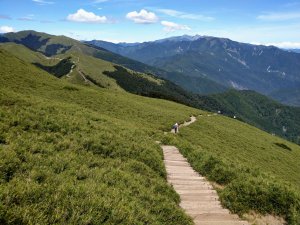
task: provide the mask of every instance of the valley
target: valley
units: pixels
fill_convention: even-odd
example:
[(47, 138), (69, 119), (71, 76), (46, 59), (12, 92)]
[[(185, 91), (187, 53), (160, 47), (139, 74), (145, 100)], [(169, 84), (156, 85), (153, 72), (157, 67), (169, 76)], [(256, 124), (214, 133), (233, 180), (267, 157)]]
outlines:
[[(185, 210), (180, 207), (180, 196), (167, 181), (169, 173), (164, 164), (164, 154), (159, 144), (176, 146), (195, 171), (201, 174), (217, 192), (220, 202), (226, 213), (234, 213), (238, 221), (245, 221), (248, 213), (254, 212), (258, 215), (276, 216), (290, 224), (297, 225), (300, 221), (299, 161), (300, 157), (299, 136), (299, 108), (283, 105), (253, 91), (243, 91), (222, 89), (223, 93), (204, 95), (195, 94), (167, 79), (168, 75), (185, 81), (186, 76), (196, 87), (199, 80), (207, 88), (206, 83), (215, 86), (215, 81), (174, 73), (167, 69), (158, 69), (92, 45), (88, 45), (70, 38), (31, 31), (2, 35), (0, 47), (0, 182), (0, 224), (193, 224), (193, 220)], [(169, 132), (175, 122), (183, 124), (193, 115), (198, 117), (175, 134)], [(246, 67), (241, 60), (240, 65)]]
[[(5, 36), (10, 40), (14, 42), (23, 44), (4, 43), (1, 47), (9, 51), (21, 59), (24, 54), (28, 62), (44, 65), (46, 70), (57, 68), (53, 75), (59, 71), (69, 71), (72, 65), (59, 65), (58, 59), (65, 59), (62, 64), (70, 57), (75, 67), (73, 72), (67, 76), (62, 76), (62, 79), (66, 79), (76, 84), (90, 85), (96, 87), (100, 87), (117, 90), (125, 90), (134, 94), (170, 100), (190, 106), (215, 112), (221, 111), (226, 115), (232, 117), (235, 115), (241, 120), (273, 134), (280, 136), (296, 143), (299, 143), (300, 122), (299, 119), (299, 109), (295, 107), (290, 107), (275, 103), (273, 100), (265, 98), (261, 95), (253, 93), (250, 100), (241, 109), (236, 106), (246, 101), (243, 91), (237, 92), (228, 91), (225, 87), (217, 86), (209, 80), (185, 75), (181, 73), (168, 72), (113, 53), (101, 48), (85, 44), (67, 37), (50, 35), (33, 31), (23, 31), (14, 35), (10, 34)], [(296, 102), (298, 90), (289, 88), (289, 91), (273, 93), (274, 96), (281, 96), (286, 100)], [(57, 56), (50, 57), (48, 61), (40, 52), (44, 52), (47, 55), (55, 53), (46, 51), (52, 43), (64, 49), (69, 49), (62, 55), (60, 49), (57, 50)], [(211, 94), (201, 95), (189, 92), (193, 87), (200, 88), (205, 93), (213, 91), (228, 93)], [(179, 41), (190, 41), (190, 37), (185, 36)], [(163, 43), (170, 40), (157, 41), (157, 45)], [(279, 115), (275, 112), (279, 110), (286, 113)], [(33, 44), (36, 40), (40, 40), (40, 45)], [(178, 38), (175, 38), (170, 41), (177, 43)], [(191, 40), (196, 41), (200, 37), (196, 37)], [(233, 93), (233, 97), (225, 98)], [(264, 105), (271, 106), (267, 109)], [(295, 98), (289, 98), (292, 94)], [(212, 65), (207, 62), (206, 65)], [(283, 127), (287, 128), (286, 132)], [(157, 85), (157, 82), (162, 85)]]
[[(299, 68), (300, 70), (300, 55), (291, 51), (290, 52), (271, 46), (254, 45), (236, 42), (226, 38), (219, 38), (207, 36), (186, 36), (188, 35), (164, 39), (151, 42), (137, 43), (132, 45), (118, 44), (95, 40), (88, 43), (104, 48), (108, 50), (159, 68), (167, 71), (180, 73), (190, 77), (205, 78), (223, 86), (240, 90), (253, 90), (265, 95), (270, 96), (283, 103), (296, 106), (300, 106), (298, 100), (299, 96), (297, 92), (282, 93), (287, 97), (281, 97), (280, 89), (300, 89)], [(207, 94), (199, 90), (194, 89), (191, 84), (184, 84), (183, 87), (187, 90), (202, 94)], [(275, 95), (271, 93), (278, 93)], [(290, 98), (294, 100), (289, 101)]]

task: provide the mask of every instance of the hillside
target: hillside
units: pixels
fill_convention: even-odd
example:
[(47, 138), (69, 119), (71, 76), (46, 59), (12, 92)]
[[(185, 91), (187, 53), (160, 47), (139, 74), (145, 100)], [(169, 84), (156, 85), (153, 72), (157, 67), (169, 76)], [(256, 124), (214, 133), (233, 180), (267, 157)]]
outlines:
[(209, 110), (215, 112), (221, 111), (223, 114), (232, 118), (235, 116), (240, 120), (273, 134), (287, 139), (296, 143), (300, 144), (300, 107), (292, 107), (283, 105), (253, 91), (242, 91), (230, 90), (230, 91), (220, 94), (205, 96), (200, 96), (201, 105), (203, 109)]
[[(300, 55), (296, 53), (282, 50), (273, 46), (259, 46), (236, 42), (223, 38), (219, 38), (203, 36), (187, 37), (182, 36), (151, 42), (140, 43), (133, 45), (116, 44), (99, 41), (92, 41), (91, 43), (122, 55), (165, 70), (171, 72), (178, 72), (193, 77), (204, 77), (225, 86), (241, 90), (246, 89), (254, 90), (263, 94), (268, 95), (280, 89), (300, 88), (300, 77), (297, 71), (300, 69)], [(279, 96), (277, 99), (282, 100)], [(300, 105), (297, 100), (297, 105)]]
[(52, 57), (46, 57), (40, 53), (32, 51), (22, 45), (11, 43), (0, 44), (0, 48), (7, 50), (12, 54), (21, 59), (24, 54), (25, 56), (25, 60), (47, 71), (56, 76), (76, 84), (81, 84), (86, 86), (90, 86), (110, 89), (122, 91), (122, 90), (126, 90), (132, 93), (152, 97), (157, 97), (174, 101), (193, 106), (198, 107), (198, 102), (195, 95), (188, 93), (178, 86), (166, 80), (154, 76), (150, 74), (146, 74), (133, 71), (109, 62), (84, 54), (73, 51), (69, 53), (60, 54)]
[(298, 161), (300, 156), (300, 150), (299, 146), (270, 135), (255, 128), (233, 119), (224, 117), (218, 115), (214, 116), (200, 116), (197, 122), (181, 130), (178, 136), (170, 135), (164, 138), (164, 143), (171, 144), (177, 146), (195, 169), (215, 184), (223, 204), (234, 212), (244, 215), (244, 218), (248, 218), (247, 212), (251, 214), (251, 210), (265, 214), (284, 215), (289, 224), (300, 224), (300, 209), (299, 200), (300, 194), (299, 183), (300, 179), (299, 174), (300, 169)]
[(40, 52), (50, 57), (59, 54), (79, 52), (83, 54), (91, 56), (123, 66), (136, 71), (144, 73), (149, 73), (169, 80), (183, 87), (189, 87), (195, 92), (206, 94), (211, 93), (218, 93), (226, 90), (226, 87), (211, 80), (204, 77), (191, 77), (175, 72), (170, 72), (150, 66), (145, 64), (125, 57), (106, 50), (102, 48), (82, 43), (73, 39), (63, 36), (56, 36), (34, 31), (20, 31), (22, 32), (4, 34), (0, 40), (1, 43), (12, 42), (23, 45), (34, 51)]
[(166, 101), (144, 98), (122, 92), (74, 85), (50, 75), (43, 71), (12, 56), (7, 52), (0, 50), (1, 67), (0, 76), (0, 104), (1, 118), (0, 135), (1, 139), (0, 150), (0, 224), (64, 224), (68, 223), (81, 224), (99, 224), (103, 223), (116, 224), (191, 224), (190, 219), (177, 207), (178, 197), (165, 181), (165, 175), (160, 148), (154, 142), (151, 136), (159, 130), (166, 129), (175, 121), (185, 119), (191, 114), (198, 114), (197, 110)]
[(288, 89), (281, 89), (274, 92), (270, 93), (270, 97), (271, 97), (276, 100), (288, 105), (295, 106), (299, 106), (300, 98), (300, 88), (292, 88)]
[[(241, 214), (253, 210), (262, 213), (269, 213), (283, 216), (292, 224), (299, 222), (300, 209), (299, 200), (299, 171), (300, 147), (240, 122), (221, 116), (208, 116), (205, 112), (167, 101), (142, 97), (119, 91), (72, 84), (65, 80), (57, 78), (28, 63), (13, 56), (6, 51), (0, 50), (1, 69), (0, 74), (0, 110), (1, 118), (0, 135), (1, 139), (0, 150), (0, 221), (4, 224), (40, 223), (45, 224), (61, 223), (120, 224), (191, 224), (191, 220), (178, 208), (179, 199), (173, 189), (167, 184), (161, 149), (155, 142), (159, 140), (169, 144), (176, 144), (190, 160), (195, 168), (211, 179), (225, 187), (219, 190), (224, 205)], [(182, 121), (190, 115), (202, 114), (197, 123), (181, 130), (178, 136), (164, 134), (175, 121)], [(273, 199), (266, 198), (261, 202), (261, 196), (273, 196)], [(244, 190), (236, 194), (235, 190)]]
[[(20, 44), (10, 43), (0, 44), (0, 48), (5, 49), (19, 58), (34, 64), (58, 77), (76, 84), (98, 88), (104, 88), (121, 91), (126, 91), (131, 93), (149, 97), (166, 99), (197, 108), (209, 110), (215, 112), (221, 110), (226, 115), (231, 116), (236, 115), (239, 119), (266, 131), (270, 133), (274, 133), (289, 140), (299, 143), (299, 129), (298, 110), (280, 105), (260, 95), (250, 95), (244, 96), (237, 92), (228, 92), (234, 93), (234, 97), (227, 98), (228, 94), (224, 94), (209, 96), (199, 96), (188, 92), (173, 83), (150, 74), (140, 73), (100, 59), (92, 56), (75, 51), (68, 52), (50, 57), (46, 57), (39, 52), (33, 51)], [(262, 115), (260, 109), (265, 107), (265, 105), (272, 105), (271, 109), (265, 109)], [(276, 112), (279, 108), (283, 111), (289, 114), (283, 113), (278, 116)], [(195, 86), (198, 82), (191, 77), (190, 79)], [(174, 78), (179, 80), (184, 78), (175, 76)], [(241, 108), (242, 103), (247, 106)], [(205, 84), (208, 89), (211, 87), (207, 84)], [(264, 101), (260, 101), (263, 97)]]

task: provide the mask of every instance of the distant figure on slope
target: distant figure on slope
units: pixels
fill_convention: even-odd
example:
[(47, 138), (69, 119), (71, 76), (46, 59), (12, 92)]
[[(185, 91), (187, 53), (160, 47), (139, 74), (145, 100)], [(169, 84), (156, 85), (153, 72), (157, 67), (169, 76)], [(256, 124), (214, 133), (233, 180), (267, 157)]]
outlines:
[(177, 122), (173, 125), (174, 132), (177, 133), (178, 131), (179, 126)]

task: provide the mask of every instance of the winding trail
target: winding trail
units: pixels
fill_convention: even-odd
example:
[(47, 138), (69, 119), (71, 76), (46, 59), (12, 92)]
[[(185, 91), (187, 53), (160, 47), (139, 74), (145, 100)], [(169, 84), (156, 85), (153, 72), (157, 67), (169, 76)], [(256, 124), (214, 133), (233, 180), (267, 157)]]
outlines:
[[(66, 76), (70, 78), (71, 73), (73, 73), (74, 69), (76, 66), (78, 67), (78, 65), (80, 61), (80, 57), (78, 55), (77, 58), (77, 62), (73, 61), (72, 60), (73, 64), (69, 72)], [(88, 81), (88, 80), (82, 71), (78, 68), (77, 68), (77, 71), (84, 81), (86, 84)], [(75, 56), (71, 54), (72, 57), (76, 57)]]
[[(175, 146), (170, 146), (162, 145), (164, 157), (164, 161), (167, 173), (167, 180), (172, 185), (176, 192), (180, 195), (181, 201), (180, 205), (193, 220), (196, 225), (249, 225), (249, 223), (245, 221), (241, 221), (238, 216), (229, 212), (229, 210), (223, 208), (219, 200), (217, 193), (206, 179), (195, 171), (193, 169), (187, 161)], [(187, 126), (193, 123), (197, 120), (196, 117), (192, 116), (190, 121), (184, 123), (179, 127)]]
[(79, 70), (78, 71), (78, 72), (84, 80), (85, 84), (86, 82), (87, 84), (88, 80), (83, 73)]
[[(190, 119), (190, 121), (186, 121), (182, 124), (179, 125), (179, 128), (184, 127), (184, 126), (188, 126), (196, 121), (198, 119), (194, 116), (191, 116)], [(175, 130), (173, 129), (172, 128), (171, 133), (175, 133)], [(178, 128), (178, 133), (179, 131), (179, 130)]]

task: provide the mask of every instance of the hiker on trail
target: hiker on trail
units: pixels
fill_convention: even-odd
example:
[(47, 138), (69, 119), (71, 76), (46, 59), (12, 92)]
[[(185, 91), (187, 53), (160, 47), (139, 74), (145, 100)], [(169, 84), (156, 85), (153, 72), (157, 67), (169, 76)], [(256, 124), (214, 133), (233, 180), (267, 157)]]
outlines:
[(177, 122), (173, 125), (174, 131), (176, 134), (178, 131), (179, 126)]

